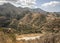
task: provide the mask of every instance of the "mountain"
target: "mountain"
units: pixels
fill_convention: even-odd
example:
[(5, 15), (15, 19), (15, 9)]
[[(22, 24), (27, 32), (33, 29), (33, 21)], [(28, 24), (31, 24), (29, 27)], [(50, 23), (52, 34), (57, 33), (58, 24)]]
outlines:
[[(2, 13), (4, 10), (6, 14), (7, 13), (12, 12), (10, 13), (20, 14), (24, 11), (29, 11), (34, 12), (38, 12), (42, 13), (46, 11), (43, 11), (43, 10), (39, 8), (33, 9), (27, 7), (23, 8), (21, 7), (17, 7), (9, 3), (4, 3), (6, 4), (0, 5), (0, 9)], [(9, 12), (7, 12), (7, 11), (8, 11)]]
[[(25, 14), (30, 13), (35, 13), (33, 12), (37, 13), (46, 14), (48, 13), (39, 8), (34, 9), (26, 8), (28, 7), (25, 8), (13, 6), (13, 5), (9, 3), (4, 3), (6, 4), (0, 5), (0, 15), (10, 16), (12, 18), (17, 18), (17, 16), (22, 17), (24, 17)], [(20, 19), (19, 17), (18, 19)]]
[[(36, 9), (27, 8), (27, 7), (26, 8), (18, 7), (12, 5), (13, 4), (7, 3), (3, 5), (0, 5), (0, 43), (30, 43), (31, 42), (31, 43), (35, 43), (36, 42), (36, 43), (55, 43), (56, 42), (56, 43), (60, 43), (59, 39), (60, 40), (60, 12), (47, 12), (42, 10), (42, 9), (39, 8), (36, 8)], [(35, 33), (35, 36), (37, 36), (37, 38), (33, 37)], [(29, 38), (32, 38), (33, 37), (33, 39), (31, 40), (31, 39), (29, 39)], [(40, 35), (40, 36), (37, 36), (36, 34)], [(25, 37), (26, 36), (26, 38), (23, 38), (23, 36)], [(23, 38), (23, 40), (19, 40)], [(29, 38), (27, 38), (27, 36), (28, 36)], [(25, 40), (25, 39), (28, 39), (28, 40)], [(28, 35), (25, 35), (28, 34)], [(32, 37), (31, 36), (32, 35)], [(42, 35), (44, 35), (42, 36)], [(39, 37), (41, 37), (39, 38)], [(7, 39), (9, 39), (7, 40)], [(30, 37), (29, 36), (30, 36)], [(56, 39), (57, 39), (57, 40)]]
[[(58, 16), (56, 12), (54, 13), (43, 11), (42, 9), (38, 8), (37, 9), (31, 9), (26, 7), (27, 8), (17, 7), (10, 4), (10, 3), (7, 3), (3, 5), (0, 5), (0, 27), (10, 27), (10, 28), (13, 28), (19, 31), (19, 32), (25, 33), (26, 32), (26, 33), (29, 33), (31, 31), (32, 33), (37, 32), (38, 33), (38, 32), (41, 32), (41, 28), (45, 26), (45, 23), (47, 23), (47, 25), (50, 23), (50, 21), (54, 21), (57, 18), (58, 19), (60, 16), (59, 16), (60, 14)], [(25, 32), (22, 32), (22, 30), (25, 31)], [(28, 32), (26, 32), (27, 30)], [(36, 30), (36, 29), (38, 29)], [(58, 17), (59, 16), (59, 17)], [(49, 22), (49, 23), (48, 22)], [(52, 23), (51, 23), (52, 24)], [(35, 30), (35, 31), (34, 31)]]
[[(42, 13), (42, 12), (45, 12), (42, 10), (37, 8), (37, 9), (31, 9), (26, 7), (26, 8), (22, 8), (22, 7), (16, 7), (9, 3), (5, 3), (4, 5), (0, 5), (0, 16), (4, 18), (5, 17), (6, 19), (5, 21), (7, 20), (10, 21), (10, 22), (13, 21), (13, 19), (21, 20), (20, 19), (25, 18), (26, 15), (29, 17), (28, 15), (31, 15), (32, 12), (32, 15), (34, 15), (33, 13), (40, 13), (41, 12)], [(1, 20), (2, 23), (2, 20)], [(38, 14), (39, 15), (39, 14)], [(3, 17), (4, 16), (4, 17)], [(3, 19), (4, 20), (4, 19)]]
[(21, 10), (14, 6), (9, 3), (6, 3), (8, 4), (0, 5), (0, 14), (8, 15), (12, 16), (16, 16), (17, 13), (17, 15), (21, 14)]
[(33, 9), (30, 11), (35, 12), (42, 13), (43, 14), (47, 14), (47, 12), (39, 8), (35, 8), (37, 9)]

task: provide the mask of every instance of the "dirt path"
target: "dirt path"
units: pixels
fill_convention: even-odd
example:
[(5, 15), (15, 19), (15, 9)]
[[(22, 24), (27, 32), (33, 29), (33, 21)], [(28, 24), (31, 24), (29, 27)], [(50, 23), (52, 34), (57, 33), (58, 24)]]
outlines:
[(42, 34), (24, 34), (22, 35), (18, 35), (16, 36), (16, 40), (31, 40), (38, 39), (42, 36), (44, 35)]

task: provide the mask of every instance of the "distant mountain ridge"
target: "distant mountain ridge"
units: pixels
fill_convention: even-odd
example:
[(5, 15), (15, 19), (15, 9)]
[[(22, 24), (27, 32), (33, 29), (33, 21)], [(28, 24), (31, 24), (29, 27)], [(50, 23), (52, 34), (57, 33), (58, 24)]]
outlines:
[(0, 9), (1, 7), (4, 8), (4, 7), (7, 8), (5, 7), (12, 9), (12, 8), (15, 9), (13, 8), (18, 9), (21, 11), (21, 8), (23, 10), (27, 10), (35, 12), (46, 12), (44, 11), (43, 10), (39, 8), (33, 9), (31, 9), (27, 7), (24, 8), (20, 7), (16, 7), (13, 5), (9, 3), (4, 3), (6, 4), (0, 5)]

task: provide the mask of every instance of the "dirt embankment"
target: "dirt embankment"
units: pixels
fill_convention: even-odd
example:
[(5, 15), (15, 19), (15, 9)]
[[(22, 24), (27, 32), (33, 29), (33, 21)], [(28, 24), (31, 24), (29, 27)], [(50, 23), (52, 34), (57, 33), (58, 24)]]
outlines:
[(45, 34), (26, 34), (20, 35), (16, 35), (16, 40), (14, 40), (16, 41), (12, 40), (12, 38), (8, 36), (9, 35), (2, 33), (4, 32), (0, 32), (0, 43), (60, 43), (60, 33), (56, 33), (52, 34), (51, 33)]
[(17, 37), (17, 39), (16, 43), (60, 43), (60, 34), (59, 33), (55, 34), (54, 34), (48, 33), (50, 34), (35, 34), (31, 35), (33, 34), (27, 35), (21, 35)]

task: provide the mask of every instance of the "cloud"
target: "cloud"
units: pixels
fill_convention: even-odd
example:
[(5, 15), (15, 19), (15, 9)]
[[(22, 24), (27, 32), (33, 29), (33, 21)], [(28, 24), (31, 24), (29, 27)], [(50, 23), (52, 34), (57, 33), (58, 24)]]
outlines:
[(53, 7), (54, 7), (58, 5), (60, 5), (60, 2), (58, 1), (50, 1), (50, 2), (42, 4), (41, 7), (50, 7), (48, 6)]
[(18, 7), (19, 6), (24, 7), (28, 7), (32, 8), (33, 7), (37, 7), (35, 6), (36, 4), (36, 0), (0, 0), (0, 5), (6, 3), (10, 3)]
[(36, 2), (36, 0), (20, 0), (15, 3), (19, 5), (19, 6), (26, 7), (31, 7), (35, 6)]
[(0, 5), (3, 5), (4, 3), (8, 3), (8, 1), (2, 0), (0, 0)]
[(16, 2), (18, 0), (5, 0), (8, 1), (15, 1)]

